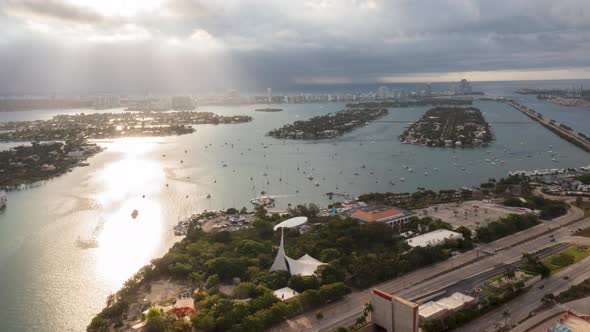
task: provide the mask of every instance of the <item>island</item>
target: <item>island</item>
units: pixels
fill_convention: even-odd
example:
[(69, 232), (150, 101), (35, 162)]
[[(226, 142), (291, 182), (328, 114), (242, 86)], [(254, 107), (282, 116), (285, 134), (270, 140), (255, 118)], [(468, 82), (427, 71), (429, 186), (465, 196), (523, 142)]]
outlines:
[(314, 117), (303, 121), (295, 121), (294, 123), (286, 125), (280, 128), (272, 130), (266, 134), (276, 138), (287, 139), (320, 139), (333, 138), (344, 134), (351, 131), (356, 128), (364, 126), (370, 122), (388, 114), (387, 108), (379, 109), (349, 109)]
[(256, 112), (280, 112), (284, 110), (281, 108), (270, 108), (266, 107), (268, 108), (255, 109)]
[(375, 101), (368, 102), (350, 103), (346, 104), (346, 107), (351, 108), (402, 108), (409, 107), (432, 106), (468, 106), (472, 105), (472, 99), (452, 99), (442, 98), (440, 99), (425, 99), (413, 101), (389, 101), (373, 102)]
[(44, 143), (34, 142), (29, 146), (18, 146), (14, 148), (0, 152), (0, 187), (14, 187), (25, 184), (29, 184), (54, 177), (70, 171), (74, 166), (83, 166), (86, 159), (102, 151), (102, 148), (96, 144), (88, 142), (84, 140), (69, 140), (64, 143), (60, 142), (52, 142)]
[(0, 153), (0, 187), (15, 187), (49, 179), (69, 171), (74, 167), (84, 165), (86, 159), (103, 150), (100, 146), (90, 141), (92, 139), (106, 139), (128, 137), (167, 136), (189, 134), (194, 132), (193, 124), (218, 124), (241, 123), (251, 121), (252, 117), (243, 115), (229, 116), (220, 116), (210, 112), (175, 111), (171, 112), (153, 112), (98, 113), (65, 115), (58, 115), (48, 120), (0, 122), (0, 141), (21, 142), (32, 142), (30, 146), (25, 144)]
[(164, 136), (188, 134), (195, 131), (191, 125), (196, 124), (204, 124), (239, 123), (252, 121), (252, 117), (243, 115), (229, 116), (222, 116), (209, 112), (174, 111), (168, 112), (159, 112), (151, 111), (149, 112), (98, 113), (82, 113), (71, 115), (58, 115), (48, 120), (24, 121), (12, 121), (0, 123), (0, 130), (5, 131), (0, 134), (0, 141), (42, 141), (63, 140), (71, 138), (88, 138), (97, 139), (144, 136)]
[(479, 146), (490, 143), (493, 139), (493, 135), (488, 124), (479, 109), (471, 107), (467, 108), (447, 107), (436, 107), (429, 110), (423, 115), (421, 119), (409, 126), (400, 136), (403, 143), (410, 144), (416, 144), (437, 147), (446, 147)]

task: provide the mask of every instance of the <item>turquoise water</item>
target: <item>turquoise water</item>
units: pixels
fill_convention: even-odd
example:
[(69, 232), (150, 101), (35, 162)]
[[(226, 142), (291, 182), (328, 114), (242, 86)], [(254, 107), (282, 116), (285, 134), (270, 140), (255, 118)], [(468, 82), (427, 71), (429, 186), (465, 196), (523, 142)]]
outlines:
[[(264, 191), (276, 197), (278, 208), (286, 208), (288, 204), (315, 202), (323, 206), (330, 204), (326, 192), (357, 194), (378, 191), (413, 191), (418, 187), (437, 189), (476, 185), (492, 177), (504, 177), (509, 170), (557, 167), (584, 166), (590, 164), (590, 155), (568, 143), (508, 106), (494, 102), (476, 102), (493, 128), (496, 139), (490, 146), (476, 149), (440, 149), (401, 144), (397, 138), (407, 124), (375, 122), (337, 139), (318, 141), (285, 141), (264, 136), (267, 131), (293, 121), (342, 109), (342, 104), (281, 105), (285, 111), (276, 113), (252, 112), (257, 106), (212, 106), (199, 109), (223, 114), (252, 114), (254, 122), (232, 125), (200, 125), (194, 134), (174, 137), (127, 139), (98, 142), (108, 149), (91, 158), (89, 167), (83, 167), (29, 189), (8, 193), (9, 206), (0, 216), (0, 331), (48, 330), (81, 331), (102, 307), (108, 294), (118, 289), (124, 280), (151, 259), (164, 253), (177, 239), (172, 232), (172, 226), (181, 218), (206, 209), (250, 206), (249, 200)], [(525, 100), (526, 104), (576, 128), (589, 125), (582, 110), (563, 109), (534, 99)], [(384, 120), (415, 121), (425, 112), (425, 108), (392, 109)], [(0, 120), (43, 119), (64, 111), (33, 111), (0, 114)], [(78, 239), (97, 241), (98, 248), (82, 249), (75, 245)], [(557, 151), (559, 163), (553, 162), (548, 150)], [(134, 220), (129, 215), (136, 208), (140, 215)], [(493, 165), (485, 159), (505, 161)], [(404, 169), (404, 165), (414, 169), (413, 174)], [(313, 173), (313, 182), (306, 178)], [(496, 123), (513, 121), (526, 123)]]

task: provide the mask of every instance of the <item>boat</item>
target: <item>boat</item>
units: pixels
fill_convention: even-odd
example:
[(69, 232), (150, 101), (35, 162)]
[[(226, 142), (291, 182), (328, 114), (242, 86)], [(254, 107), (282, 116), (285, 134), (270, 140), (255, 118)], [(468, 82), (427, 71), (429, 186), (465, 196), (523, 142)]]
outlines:
[(314, 184), (316, 185), (314, 186), (319, 186), (320, 185), (319, 182), (316, 181)]
[(7, 204), (7, 196), (5, 191), (0, 191), (0, 209), (2, 209), (6, 208)]
[(403, 176), (402, 178), (401, 176), (400, 181), (405, 182), (405, 178)]
[(424, 175), (427, 176), (430, 174), (428, 172), (424, 172)]
[(131, 214), (131, 217), (134, 219), (136, 219), (139, 213), (137, 209), (134, 209)]
[(269, 107), (265, 108), (255, 109), (256, 112), (279, 112), (284, 110), (280, 108), (270, 108)]
[(274, 207), (274, 202), (275, 202), (274, 198), (273, 198), (269, 196), (261, 196), (253, 199), (252, 198), (250, 202), (257, 207)]
[(307, 175), (309, 176), (307, 177), (310, 181), (314, 179), (313, 175), (309, 174), (311, 175)]
[(208, 199), (212, 198), (211, 197), (211, 194), (209, 194), (205, 197)]

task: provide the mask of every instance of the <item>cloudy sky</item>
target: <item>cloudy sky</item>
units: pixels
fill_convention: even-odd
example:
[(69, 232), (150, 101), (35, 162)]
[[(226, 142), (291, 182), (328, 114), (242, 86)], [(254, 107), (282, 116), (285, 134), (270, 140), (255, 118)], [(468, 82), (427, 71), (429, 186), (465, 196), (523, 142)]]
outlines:
[(53, 92), (107, 92), (168, 91), (197, 92), (222, 91), (233, 88), (243, 91), (257, 91), (269, 86), (287, 87), (302, 84), (329, 85), (351, 83), (428, 82), (456, 80), (464, 76), (473, 81), (492, 80), (557, 79), (590, 78), (590, 0), (229, 0), (0, 0), (0, 93)]

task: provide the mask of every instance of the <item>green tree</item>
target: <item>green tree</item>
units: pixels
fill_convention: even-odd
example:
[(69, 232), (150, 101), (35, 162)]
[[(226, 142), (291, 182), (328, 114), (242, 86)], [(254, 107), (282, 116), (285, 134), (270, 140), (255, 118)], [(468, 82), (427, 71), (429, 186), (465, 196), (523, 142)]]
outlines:
[(162, 316), (155, 316), (153, 317), (148, 319), (143, 329), (146, 332), (167, 332), (171, 329), (169, 329), (169, 325), (166, 321)]
[(258, 219), (256, 219), (252, 224), (252, 226), (255, 232), (259, 238), (264, 239), (271, 239), (274, 233), (273, 226), (271, 222), (266, 220)]

